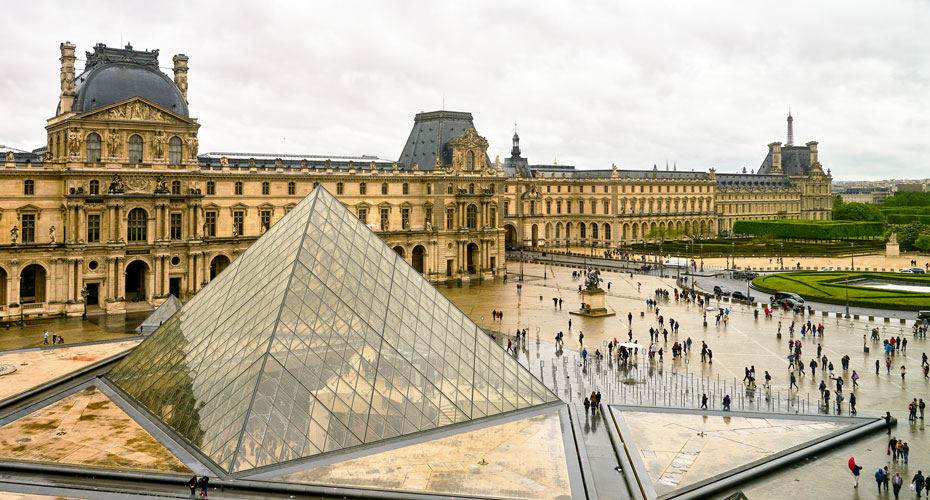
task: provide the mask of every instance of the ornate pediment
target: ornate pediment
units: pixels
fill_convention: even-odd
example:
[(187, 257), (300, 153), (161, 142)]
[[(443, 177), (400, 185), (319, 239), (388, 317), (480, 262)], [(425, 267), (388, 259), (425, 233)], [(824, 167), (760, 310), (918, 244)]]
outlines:
[(453, 146), (461, 146), (468, 149), (475, 148), (480, 148), (485, 149), (488, 147), (488, 143), (486, 139), (477, 134), (476, 130), (472, 127), (467, 129), (457, 138), (449, 143)]
[(82, 119), (103, 120), (141, 121), (183, 124), (191, 124), (191, 121), (161, 108), (141, 98), (136, 97), (113, 105), (91, 111), (81, 116)]

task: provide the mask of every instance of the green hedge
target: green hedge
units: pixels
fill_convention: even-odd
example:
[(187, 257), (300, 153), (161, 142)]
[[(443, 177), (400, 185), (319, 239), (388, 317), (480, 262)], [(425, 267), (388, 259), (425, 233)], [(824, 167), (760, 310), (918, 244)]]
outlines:
[(767, 235), (780, 238), (809, 239), (816, 240), (832, 240), (875, 237), (884, 236), (884, 224), (880, 222), (801, 220), (738, 220), (733, 223), (733, 234)]
[[(762, 243), (752, 238), (740, 238), (738, 239), (725, 239), (699, 240), (693, 243), (679, 240), (666, 241), (661, 244), (647, 243), (645, 247), (641, 243), (622, 246), (632, 251), (644, 251), (653, 253), (674, 254), (709, 257), (730, 255), (745, 256), (796, 256), (800, 255), (821, 256), (831, 255), (844, 256), (853, 253), (862, 253), (884, 251), (885, 243), (881, 240), (863, 240), (823, 242), (787, 241), (773, 241)], [(700, 247), (703, 242), (703, 253)]]
[(903, 310), (921, 310), (930, 307), (930, 293), (925, 293), (900, 290), (888, 290), (859, 286), (852, 283), (846, 287), (845, 280), (848, 275), (850, 281), (865, 278), (879, 278), (889, 280), (930, 286), (930, 275), (921, 275), (874, 272), (831, 272), (804, 271), (800, 272), (778, 273), (761, 276), (754, 279), (752, 283), (755, 288), (771, 294), (777, 291), (794, 292), (807, 300), (837, 304), (845, 304), (847, 289), (850, 306)]

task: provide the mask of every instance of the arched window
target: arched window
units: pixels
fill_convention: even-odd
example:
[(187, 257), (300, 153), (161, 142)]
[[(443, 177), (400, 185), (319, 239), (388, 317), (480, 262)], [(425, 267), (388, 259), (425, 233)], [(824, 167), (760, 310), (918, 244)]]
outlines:
[(592, 239), (598, 239), (599, 235), (598, 234), (598, 226), (595, 222), (591, 227)]
[(142, 138), (138, 135), (132, 135), (129, 140), (129, 163), (133, 164), (137, 164), (142, 163), (143, 151), (143, 143)]
[(381, 191), (382, 195), (387, 195), (388, 193), (388, 184), (386, 183), (382, 183), (381, 187)]
[(96, 163), (100, 162), (101, 158), (101, 137), (96, 133), (92, 133), (86, 137), (85, 148), (86, 160), (87, 162)]
[(432, 183), (427, 183), (426, 185), (426, 189), (427, 195), (431, 195), (432, 193)]
[(209, 195), (215, 195), (215, 182), (213, 181), (208, 181), (206, 187), (206, 194)]
[(296, 193), (296, 188), (295, 184), (293, 181), (289, 182), (288, 183), (288, 194), (291, 195), (295, 195)]
[(243, 193), (243, 183), (240, 181), (236, 181), (234, 187), (234, 193), (237, 195), (242, 195)]
[(582, 239), (586, 239), (586, 225), (583, 223), (579, 223), (579, 230), (580, 236), (578, 236)]
[(366, 195), (367, 193), (367, 188), (366, 183), (360, 183), (359, 186), (359, 194), (362, 195)]
[(35, 193), (35, 185), (34, 180), (28, 179), (24, 181), (24, 195), (34, 195)]
[(99, 181), (95, 180), (91, 180), (89, 186), (89, 193), (93, 195), (95, 195), (99, 194)]
[(171, 193), (174, 195), (180, 195), (181, 193), (181, 185), (180, 181), (176, 180), (171, 182)]
[(265, 181), (266, 182), (262, 182), (262, 194), (265, 195), (269, 195), (270, 193), (270, 186), (269, 182)]
[(472, 183), (470, 183), (468, 187), (469, 193), (470, 194), (475, 194), (475, 185)]
[(179, 165), (181, 163), (182, 153), (182, 142), (180, 138), (174, 135), (169, 141), (169, 164), (175, 165)]
[(128, 218), (127, 237), (128, 241), (147, 241), (147, 214), (145, 210), (141, 208), (136, 208), (130, 211)]
[(338, 195), (342, 195), (343, 193), (344, 186), (342, 182), (338, 182), (336, 185), (336, 194)]
[(469, 170), (474, 170), (475, 168), (475, 156), (473, 152), (472, 151), (468, 151), (466, 155), (466, 169)]
[(607, 240), (611, 240), (612, 236), (611, 231), (611, 225), (609, 224), (605, 224), (604, 227), (604, 239)]
[(452, 183), (448, 183), (447, 188), (447, 194), (452, 195), (453, 193), (453, 185)]
[(473, 204), (467, 206), (466, 213), (466, 224), (469, 229), (477, 229), (477, 207)]
[(402, 186), (402, 194), (404, 195), (408, 195), (409, 193), (409, 184), (407, 183), (403, 183)]

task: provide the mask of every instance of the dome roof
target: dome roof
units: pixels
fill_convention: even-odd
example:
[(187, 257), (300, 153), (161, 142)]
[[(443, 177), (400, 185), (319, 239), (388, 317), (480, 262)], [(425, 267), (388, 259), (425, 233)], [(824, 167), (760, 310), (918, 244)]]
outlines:
[(132, 50), (129, 45), (124, 49), (113, 49), (98, 44), (94, 54), (88, 53), (88, 63), (83, 74), (78, 77), (75, 83), (75, 94), (74, 111), (81, 113), (107, 106), (134, 97), (140, 97), (178, 115), (189, 118), (189, 113), (186, 101), (178, 88), (172, 80), (158, 69), (157, 62), (158, 51), (146, 52)]

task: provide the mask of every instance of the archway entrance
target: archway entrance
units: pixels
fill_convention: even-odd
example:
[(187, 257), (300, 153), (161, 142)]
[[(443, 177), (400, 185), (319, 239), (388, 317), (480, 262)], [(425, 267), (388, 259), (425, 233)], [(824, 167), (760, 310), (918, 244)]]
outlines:
[(146, 280), (148, 272), (148, 267), (146, 263), (140, 260), (137, 260), (130, 263), (126, 268), (125, 285), (125, 292), (124, 296), (127, 301), (136, 302), (146, 301)]
[(8, 301), (7, 292), (8, 276), (6, 270), (0, 267), (0, 305), (7, 305)]
[(505, 243), (506, 249), (516, 249), (518, 246), (517, 239), (517, 235), (516, 228), (512, 225), (506, 225)]
[(412, 254), (412, 264), (414, 268), (421, 274), (423, 274), (425, 269), (424, 263), (425, 257), (425, 250), (422, 245), (418, 245), (413, 248)]
[(532, 227), (531, 231), (532, 237), (532, 247), (535, 248), (538, 246), (539, 230), (538, 225), (534, 224)]
[(212, 260), (210, 266), (210, 279), (212, 280), (218, 276), (230, 263), (229, 258), (224, 255), (216, 255)]
[(466, 250), (467, 258), (467, 274), (475, 274), (477, 271), (477, 266), (480, 258), (478, 245), (474, 243), (469, 243)]
[(397, 254), (403, 258), (405, 258), (405, 251), (403, 247), (398, 245), (393, 248), (393, 249)]
[(21, 274), (20, 291), (20, 303), (38, 303), (46, 301), (46, 270), (40, 264), (32, 264), (23, 269)]

